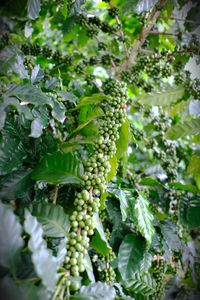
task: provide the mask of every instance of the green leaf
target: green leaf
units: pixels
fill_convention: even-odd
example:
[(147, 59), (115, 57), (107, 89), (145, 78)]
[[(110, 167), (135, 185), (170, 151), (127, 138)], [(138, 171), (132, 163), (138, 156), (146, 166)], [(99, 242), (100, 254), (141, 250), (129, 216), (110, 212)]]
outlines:
[(145, 197), (146, 196), (141, 193), (138, 193), (138, 196), (136, 200), (135, 207), (135, 213), (138, 223), (138, 229), (143, 236), (146, 240), (148, 245), (150, 245), (152, 241), (153, 236), (155, 232), (155, 230), (153, 224), (153, 219), (154, 219), (152, 214), (150, 211), (149, 207), (149, 203)]
[(158, 105), (163, 106), (168, 106), (175, 102), (183, 97), (184, 93), (184, 88), (182, 87), (169, 87), (164, 90), (159, 92), (156, 92), (148, 93), (138, 98), (138, 101), (143, 104), (150, 106)]
[(105, 256), (107, 256), (108, 255), (111, 248), (110, 247), (106, 238), (102, 223), (97, 213), (94, 213), (93, 219), (94, 223), (94, 227), (96, 228), (95, 233), (95, 234), (92, 238), (91, 242), (91, 246), (99, 253)]
[(143, 185), (152, 186), (157, 186), (162, 184), (156, 179), (152, 177), (144, 177), (146, 178), (142, 178), (139, 183), (139, 184)]
[(21, 79), (26, 78), (28, 77), (28, 73), (24, 66), (23, 62), (22, 53), (16, 47), (12, 46), (13, 47), (7, 46), (0, 52), (0, 60), (1, 68), (0, 73), (3, 74), (9, 74), (13, 72), (14, 73), (18, 75)]
[(66, 109), (65, 105), (63, 103), (56, 100), (52, 97), (51, 100), (52, 98), (53, 107), (52, 112), (52, 116), (57, 120), (62, 123), (63, 123), (66, 117), (65, 115)]
[(118, 164), (117, 158), (116, 155), (113, 155), (109, 160), (109, 161), (111, 168), (107, 176), (107, 180), (108, 182), (113, 179), (117, 172)]
[(24, 226), (25, 230), (30, 236), (28, 244), (29, 249), (32, 253), (32, 261), (34, 265), (36, 273), (41, 279), (43, 284), (49, 291), (53, 291), (55, 289), (58, 278), (57, 270), (58, 264), (57, 259), (51, 253), (47, 248), (46, 241), (42, 238), (43, 234), (42, 225), (39, 224), (36, 218), (31, 215), (27, 210), (25, 214), (25, 219)]
[(23, 115), (26, 119), (31, 120), (33, 119), (33, 116), (30, 110), (27, 106), (24, 106), (20, 105), (20, 103), (16, 98), (12, 97), (3, 97), (3, 102), (0, 102), (0, 128), (1, 130), (4, 126), (5, 121), (8, 107), (10, 108), (10, 107), (14, 109), (12, 110), (17, 110), (19, 114)]
[(194, 199), (190, 200), (188, 209), (187, 210), (187, 222), (188, 226), (190, 229), (195, 228), (200, 226), (200, 199), (196, 198), (198, 199)]
[(12, 265), (12, 261), (14, 260), (14, 257), (19, 250), (23, 247), (23, 240), (21, 236), (22, 232), (22, 228), (17, 218), (11, 209), (9, 208), (5, 205), (0, 202), (0, 218), (1, 222), (0, 231), (0, 265), (3, 267), (8, 267)]
[(0, 146), (0, 175), (5, 175), (17, 170), (22, 164), (23, 159), (27, 158), (26, 157), (26, 152), (25, 150), (22, 142), (16, 139), (7, 139), (9, 140), (5, 140)]
[(182, 245), (180, 240), (177, 234), (175, 225), (169, 221), (162, 221), (160, 224), (160, 226), (161, 232), (164, 238), (165, 242), (172, 251), (176, 251), (178, 252), (181, 248)]
[(22, 169), (7, 175), (1, 180), (0, 185), (0, 196), (2, 200), (6, 200), (8, 201), (16, 199), (22, 198), (28, 193), (32, 186), (33, 182), (31, 179), (30, 174), (32, 170), (28, 169)]
[(140, 237), (135, 235), (136, 234), (129, 234), (125, 236), (124, 240), (120, 246), (119, 250), (118, 259), (118, 268), (121, 275), (124, 281), (125, 280), (130, 279), (137, 270), (139, 269), (143, 259), (146, 249), (146, 244), (145, 240)]
[(52, 107), (52, 102), (51, 97), (49, 97), (44, 93), (41, 90), (41, 89), (33, 85), (29, 84), (19, 84), (21, 85), (16, 85), (11, 88), (11, 89), (7, 91), (7, 95), (16, 97), (23, 102), (20, 104), (23, 105), (30, 103), (36, 106), (47, 104), (51, 105)]
[(98, 93), (100, 94), (93, 94), (92, 96), (88, 96), (81, 99), (81, 100), (78, 104), (76, 108), (79, 108), (87, 105), (91, 105), (92, 103), (92, 105), (96, 104), (95, 105), (105, 100), (109, 100), (110, 98), (110, 96), (108, 96), (102, 93)]
[(35, 169), (32, 174), (32, 178), (36, 180), (41, 180), (46, 182), (50, 184), (67, 184), (71, 183), (76, 184), (80, 184), (81, 180), (81, 176), (83, 175), (83, 166), (76, 156), (71, 153), (66, 153), (56, 152), (52, 154), (47, 154)]
[(88, 253), (87, 253), (84, 258), (84, 265), (89, 279), (91, 283), (94, 283), (95, 282), (95, 278), (94, 276), (92, 263), (90, 257)]
[(71, 16), (76, 15), (79, 11), (80, 13), (81, 7), (81, 5), (85, 3), (87, 1), (85, 0), (77, 0), (73, 2), (72, 2), (70, 6), (69, 7), (69, 16)]
[(42, 225), (44, 232), (45, 235), (49, 237), (53, 237), (58, 238), (67, 236), (70, 228), (69, 218), (68, 217), (61, 206), (52, 204), (42, 203), (35, 203), (33, 207), (32, 214), (34, 217), (35, 215)]
[(167, 138), (173, 140), (175, 140), (179, 138), (183, 137), (187, 135), (194, 135), (199, 133), (200, 131), (200, 118), (197, 118), (192, 120), (186, 121), (183, 123), (178, 123), (170, 128), (168, 130), (166, 134)]
[(135, 9), (135, 11), (139, 14), (144, 13), (142, 12), (147, 12), (159, 1), (157, 0), (140, 0)]
[(105, 115), (103, 111), (100, 107), (95, 107), (92, 105), (87, 105), (80, 109), (80, 111), (78, 117), (79, 122), (83, 122), (83, 121), (85, 122), (93, 120), (98, 117), (101, 117)]
[(31, 20), (36, 20), (34, 19), (38, 18), (40, 10), (40, 0), (28, 0), (27, 6), (28, 14), (28, 18), (33, 19)]
[(135, 9), (136, 6), (139, 1), (140, 0), (126, 0), (123, 4), (123, 13), (126, 15), (134, 13)]
[(191, 174), (193, 176), (199, 175), (200, 173), (200, 156), (195, 155), (191, 157), (187, 170), (189, 174)]
[(180, 190), (186, 191), (194, 193), (197, 193), (198, 191), (197, 187), (191, 184), (183, 184), (179, 182), (171, 182), (173, 183), (169, 183), (169, 186), (175, 189)]
[(125, 286), (130, 290), (136, 294), (141, 294), (147, 296), (152, 294), (155, 293), (156, 283), (148, 273), (143, 276), (140, 275), (140, 273), (135, 273), (130, 280), (129, 280), (125, 282)]
[(43, 129), (44, 129), (48, 126), (49, 122), (49, 112), (46, 106), (41, 106), (32, 110), (32, 113), (35, 118), (32, 122), (31, 125), (31, 132), (30, 136), (36, 138), (40, 137), (42, 135)]
[(105, 283), (99, 282), (95, 283), (91, 283), (90, 285), (86, 286), (82, 286), (80, 290), (80, 293), (77, 295), (72, 296), (71, 298), (75, 300), (103, 300), (101, 299), (108, 300), (114, 300), (116, 295), (115, 294), (115, 289), (111, 286)]
[(122, 125), (119, 131), (119, 138), (116, 143), (117, 151), (116, 150), (116, 155), (117, 159), (119, 159), (124, 156), (125, 152), (127, 151), (128, 143), (129, 143), (130, 131), (128, 119), (126, 119), (126, 120)]
[(119, 199), (120, 203), (120, 207), (122, 218), (123, 223), (126, 219), (128, 215), (129, 206), (128, 205), (128, 199), (130, 195), (128, 192), (128, 191), (122, 189), (115, 184), (112, 184), (112, 183), (108, 186), (107, 191), (112, 194), (118, 199)]

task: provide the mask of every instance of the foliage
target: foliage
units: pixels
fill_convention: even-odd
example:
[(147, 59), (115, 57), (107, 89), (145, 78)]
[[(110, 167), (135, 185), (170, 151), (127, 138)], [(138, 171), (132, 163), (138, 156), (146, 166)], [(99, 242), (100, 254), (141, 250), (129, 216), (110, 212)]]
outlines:
[(199, 53), (198, 20), (199, 4), (185, 1), (147, 0), (105, 0), (101, 1), (69, 0), (22, 0), (10, 0), (5, 2), (0, 9), (1, 14), (0, 31), (0, 196), (0, 291), (5, 299), (56, 300), (72, 299), (76, 300), (113, 299), (133, 300), (190, 299), (199, 299), (199, 269), (200, 161), (199, 145), (200, 113), (200, 96), (199, 79), (191, 66), (193, 60), (196, 70), (199, 66)]

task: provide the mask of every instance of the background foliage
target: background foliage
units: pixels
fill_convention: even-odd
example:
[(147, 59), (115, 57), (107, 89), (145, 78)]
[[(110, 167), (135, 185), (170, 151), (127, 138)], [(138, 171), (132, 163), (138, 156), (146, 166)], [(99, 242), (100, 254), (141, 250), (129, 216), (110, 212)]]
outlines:
[[(100, 299), (146, 300), (155, 299), (199, 299), (200, 266), (199, 257), (200, 193), (200, 100), (199, 79), (195, 75), (199, 69), (199, 4), (182, 0), (175, 1), (135, 0), (90, 1), (78, 0), (44, 1), (36, 0), (9, 0), (1, 5), (0, 77), (0, 199), (0, 290), (5, 299), (13, 300), (20, 299), (61, 299), (87, 300)], [(101, 135), (110, 130), (117, 138), (116, 145), (109, 146), (107, 151), (112, 153), (107, 164), (100, 165), (105, 172), (105, 186), (98, 177), (95, 182), (100, 186), (101, 194), (96, 197), (97, 205), (93, 204), (92, 225), (87, 221), (90, 239), (84, 241), (86, 248), (79, 272), (69, 272), (69, 253), (72, 249), (73, 215), (77, 207), (76, 198), (87, 181), (87, 163), (93, 153), (100, 152), (104, 140)], [(120, 104), (118, 116), (115, 121), (109, 121), (110, 106), (114, 106), (118, 97), (127, 103)], [(125, 84), (128, 95), (127, 100), (119, 87), (117, 82)], [(120, 113), (124, 114), (118, 129), (115, 129)], [(105, 80), (111, 88), (105, 89)], [(76, 265), (76, 257), (70, 264)], [(106, 122), (102, 133), (102, 122)], [(118, 108), (110, 113), (115, 114)]]

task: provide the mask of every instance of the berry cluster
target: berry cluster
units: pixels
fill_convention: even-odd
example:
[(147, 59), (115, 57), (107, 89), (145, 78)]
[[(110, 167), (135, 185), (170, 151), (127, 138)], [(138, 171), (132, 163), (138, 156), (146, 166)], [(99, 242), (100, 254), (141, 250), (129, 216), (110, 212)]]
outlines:
[(43, 47), (37, 44), (23, 44), (21, 47), (22, 52), (26, 55), (37, 56), (39, 56), (40, 55), (53, 60), (60, 64), (62, 63), (66, 65), (66, 66), (70, 66), (72, 63), (72, 57), (67, 55), (63, 56), (59, 51), (53, 51), (47, 46), (45, 46)]
[(152, 295), (152, 299), (155, 300), (159, 300), (163, 299), (164, 287), (163, 278), (164, 280), (165, 268), (165, 261), (162, 259), (158, 259), (160, 260), (155, 260), (153, 264), (153, 276), (156, 282), (156, 290), (154, 294)]
[[(94, 230), (93, 213), (98, 213), (100, 205), (100, 193), (105, 190), (106, 186), (107, 176), (110, 169), (109, 158), (115, 153), (116, 149), (115, 143), (119, 136), (118, 131), (125, 119), (124, 105), (127, 101), (126, 85), (115, 80), (109, 79), (104, 83), (103, 88), (105, 94), (109, 95), (109, 100), (105, 100), (102, 105), (105, 115), (100, 122), (100, 128), (99, 130), (100, 136), (94, 147), (93, 152), (89, 158), (84, 163), (84, 174), (82, 178), (82, 191), (77, 193), (74, 203), (75, 208), (70, 218), (71, 224), (71, 230), (69, 234), (68, 250), (67, 255), (65, 258), (65, 266), (67, 270), (67, 286), (69, 287), (71, 283), (70, 276), (76, 277), (85, 270), (84, 261), (84, 257), (89, 246), (89, 236), (94, 235)], [(107, 279), (115, 278), (110, 266), (106, 272)]]
[(114, 252), (111, 249), (109, 253), (106, 257), (99, 255), (95, 255), (93, 256), (92, 261), (96, 267), (99, 274), (100, 280), (103, 281), (107, 282), (108, 284), (112, 284), (115, 280), (116, 276), (115, 272), (113, 268), (110, 264), (116, 257)]
[(103, 31), (104, 33), (108, 33), (112, 34), (116, 32), (116, 29), (108, 24), (109, 23), (105, 21), (101, 21), (98, 17), (89, 17), (83, 14), (78, 14), (76, 17), (76, 22), (82, 26), (87, 30), (88, 36), (92, 38), (94, 36), (98, 34), (99, 30)]

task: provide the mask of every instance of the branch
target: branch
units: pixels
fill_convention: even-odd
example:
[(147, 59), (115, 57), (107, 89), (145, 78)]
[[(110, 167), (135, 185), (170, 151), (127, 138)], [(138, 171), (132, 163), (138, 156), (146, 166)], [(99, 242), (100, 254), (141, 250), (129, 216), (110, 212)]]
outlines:
[(167, 19), (168, 20), (169, 19), (182, 22), (186, 23), (197, 24), (195, 25), (200, 25), (200, 23), (189, 19), (186, 19), (178, 18), (174, 16), (169, 17), (161, 16), (161, 19)]
[[(143, 26), (139, 38), (135, 44), (131, 47), (129, 56), (128, 58), (121, 67), (120, 71), (124, 69), (130, 68), (131, 64), (132, 66), (140, 49), (144, 43), (146, 39), (146, 38), (154, 26), (161, 12), (161, 8), (166, 4), (167, 0), (160, 0), (160, 1), (153, 9), (150, 18), (150, 23), (147, 27)], [(119, 77), (119, 74), (116, 75)]]
[(54, 195), (53, 202), (56, 206), (57, 201), (58, 193), (59, 186), (57, 185), (56, 184)]

